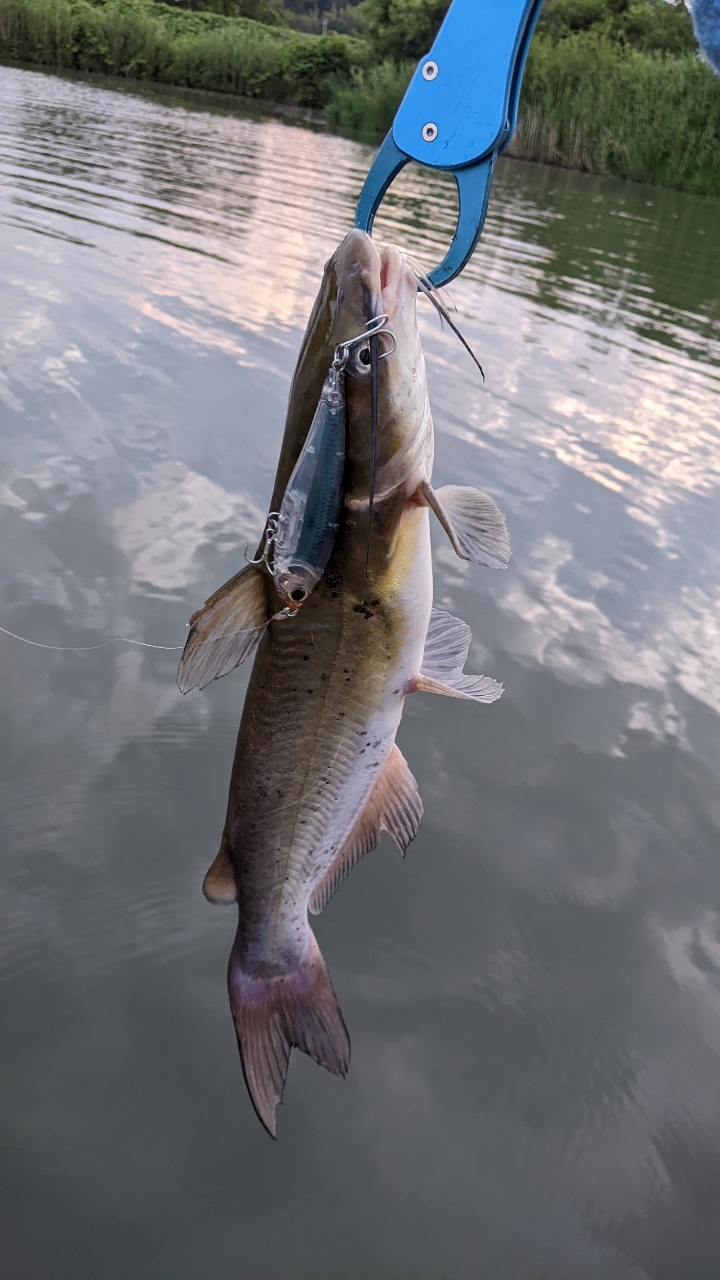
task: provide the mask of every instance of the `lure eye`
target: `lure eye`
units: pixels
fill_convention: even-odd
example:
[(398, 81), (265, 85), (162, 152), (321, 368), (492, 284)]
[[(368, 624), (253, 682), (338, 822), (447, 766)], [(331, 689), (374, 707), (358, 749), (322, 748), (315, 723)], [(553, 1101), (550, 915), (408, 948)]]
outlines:
[(369, 343), (357, 347), (350, 352), (348, 361), (347, 370), (351, 375), (362, 377), (367, 377), (370, 373), (371, 357)]
[(294, 560), (287, 567), (281, 566), (276, 566), (275, 580), (276, 588), (281, 599), (293, 612), (297, 611), (308, 598), (322, 575), (322, 567), (314, 568), (305, 562)]

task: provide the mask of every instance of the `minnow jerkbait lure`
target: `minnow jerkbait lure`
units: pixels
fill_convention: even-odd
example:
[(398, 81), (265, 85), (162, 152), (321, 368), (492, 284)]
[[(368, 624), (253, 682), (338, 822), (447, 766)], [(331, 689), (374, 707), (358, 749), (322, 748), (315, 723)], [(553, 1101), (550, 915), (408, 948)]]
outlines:
[[(346, 455), (346, 376), (369, 376), (377, 381), (379, 359), (387, 357), (394, 350), (394, 337), (387, 327), (388, 317), (382, 314), (367, 322), (360, 334), (337, 347), (308, 433), (284, 494), (279, 512), (269, 514), (261, 555), (250, 563), (264, 563), (273, 577), (277, 593), (289, 612), (294, 612), (302, 605), (323, 575), (335, 542), (343, 501), (343, 477)], [(393, 345), (378, 353), (379, 334), (392, 341)], [(377, 415), (375, 411), (370, 428), (375, 436)]]

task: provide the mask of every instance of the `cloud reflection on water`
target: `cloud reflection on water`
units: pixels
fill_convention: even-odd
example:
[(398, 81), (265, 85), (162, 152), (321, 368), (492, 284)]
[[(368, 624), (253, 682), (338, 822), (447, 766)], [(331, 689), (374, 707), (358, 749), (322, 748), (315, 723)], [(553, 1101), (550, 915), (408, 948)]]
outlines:
[[(167, 1274), (337, 1275), (338, 1258), (352, 1258), (357, 1276), (421, 1268), (458, 1277), (536, 1275), (698, 1280), (717, 1237), (718, 1171), (703, 1148), (720, 1140), (717, 1100), (717, 772), (720, 767), (717, 518), (718, 242), (703, 231), (717, 204), (510, 162), (499, 169), (484, 246), (453, 290), (460, 324), (489, 373), (485, 388), (454, 338), (420, 310), (436, 422), (438, 480), (486, 487), (508, 513), (515, 557), (505, 577), (461, 564), (436, 537), (436, 597), (474, 627), (473, 662), (507, 684), (493, 714), (418, 698), (407, 708), (403, 741), (426, 802), (426, 821), (405, 865), (384, 848), (356, 869), (319, 926), (354, 1039), (354, 1070), (346, 1087), (296, 1061), (283, 1114), (282, 1164), (262, 1144), (241, 1095), (221, 984), (230, 918), (205, 907), (198, 883), (216, 849), (245, 673), (184, 701), (174, 688), (174, 655), (121, 649), (86, 655), (43, 654), (3, 639), (6, 775), (2, 811), (7, 848), (2, 958), (17, 1049), (7, 1060), (8, 1131), (21, 1177), (10, 1222), (9, 1280), (17, 1276)], [(188, 613), (241, 564), (242, 548), (263, 523), (295, 355), (325, 259), (349, 224), (370, 149), (285, 124), (184, 108), (35, 73), (1, 69), (3, 282), (2, 625), (49, 643), (89, 643), (110, 633), (181, 644)], [(448, 185), (408, 170), (390, 194), (377, 228), (407, 244), (427, 265), (441, 258), (453, 215)]]

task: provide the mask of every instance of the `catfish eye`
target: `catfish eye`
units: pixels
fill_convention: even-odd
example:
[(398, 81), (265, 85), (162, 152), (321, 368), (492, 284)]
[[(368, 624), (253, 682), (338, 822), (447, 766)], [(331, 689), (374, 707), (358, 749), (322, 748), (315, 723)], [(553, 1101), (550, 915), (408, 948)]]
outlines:
[(291, 599), (295, 602), (302, 603), (307, 597), (308, 593), (306, 589), (302, 587), (294, 588), (290, 594)]

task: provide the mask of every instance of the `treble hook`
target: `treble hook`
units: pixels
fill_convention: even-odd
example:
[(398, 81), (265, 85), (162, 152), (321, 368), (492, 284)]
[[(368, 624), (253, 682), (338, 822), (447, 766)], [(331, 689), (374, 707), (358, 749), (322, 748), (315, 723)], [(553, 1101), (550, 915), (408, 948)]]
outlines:
[(391, 339), (392, 345), (389, 349), (379, 353), (379, 358), (383, 359), (393, 354), (396, 349), (396, 342), (395, 335), (387, 327), (389, 323), (389, 317), (383, 313), (366, 322), (363, 331), (355, 337), (345, 341), (336, 347), (332, 366), (337, 372), (344, 369), (353, 348), (379, 335)]
[(269, 556), (271, 548), (276, 536), (279, 518), (279, 512), (269, 512), (260, 541), (260, 553), (255, 559), (248, 557), (247, 548), (243, 556), (249, 565), (257, 565), (263, 563), (269, 568)]

